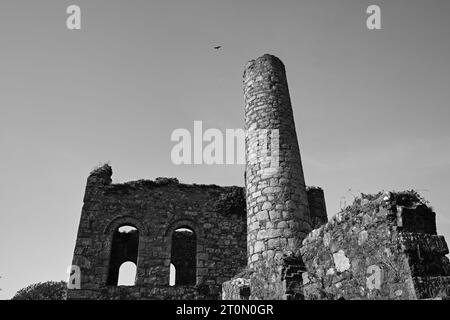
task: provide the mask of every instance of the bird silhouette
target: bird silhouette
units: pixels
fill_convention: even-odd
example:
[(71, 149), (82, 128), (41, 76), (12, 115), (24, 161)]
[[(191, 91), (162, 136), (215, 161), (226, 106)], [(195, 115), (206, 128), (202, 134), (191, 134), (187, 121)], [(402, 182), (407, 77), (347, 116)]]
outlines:
[(213, 47), (215, 50), (217, 50), (221, 48), (223, 46), (217, 46)]

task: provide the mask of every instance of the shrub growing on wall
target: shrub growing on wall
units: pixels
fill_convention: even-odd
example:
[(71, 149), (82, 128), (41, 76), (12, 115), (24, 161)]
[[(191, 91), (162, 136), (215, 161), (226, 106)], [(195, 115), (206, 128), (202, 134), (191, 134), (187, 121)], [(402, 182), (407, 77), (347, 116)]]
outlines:
[(227, 192), (222, 194), (215, 204), (215, 208), (217, 211), (227, 215), (235, 214), (245, 218), (246, 214), (246, 203), (245, 192), (243, 188), (237, 187), (233, 187)]
[(67, 283), (63, 281), (58, 282), (52, 281), (47, 281), (47, 282), (32, 284), (18, 291), (11, 300), (65, 300), (67, 297)]

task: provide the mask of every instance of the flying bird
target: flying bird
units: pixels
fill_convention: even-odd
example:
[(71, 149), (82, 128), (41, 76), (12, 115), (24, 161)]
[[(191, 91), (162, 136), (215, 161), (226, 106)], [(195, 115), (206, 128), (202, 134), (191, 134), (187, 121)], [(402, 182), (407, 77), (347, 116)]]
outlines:
[(213, 47), (215, 50), (217, 50), (221, 48), (223, 46), (217, 46)]

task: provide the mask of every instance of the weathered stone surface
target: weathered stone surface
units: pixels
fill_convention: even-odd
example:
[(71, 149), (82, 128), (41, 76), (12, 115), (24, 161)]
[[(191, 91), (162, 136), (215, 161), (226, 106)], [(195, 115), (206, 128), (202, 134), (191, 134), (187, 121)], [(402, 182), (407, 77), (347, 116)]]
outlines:
[(345, 252), (343, 250), (339, 250), (338, 252), (333, 254), (333, 258), (336, 270), (339, 272), (343, 272), (349, 269), (350, 267), (350, 263), (349, 259), (345, 256)]
[[(251, 222), (248, 228), (249, 235), (256, 234), (262, 229), (266, 231), (265, 235), (268, 239), (267, 248), (282, 254), (289, 249), (288, 245), (295, 240), (299, 242), (311, 230), (310, 221), (310, 212), (308, 202), (308, 194), (306, 189), (295, 127), (284, 66), (278, 58), (270, 55), (265, 55), (249, 62), (244, 72), (245, 119), (246, 135), (246, 151), (248, 160), (246, 164), (247, 207), (248, 221), (254, 221), (255, 216), (258, 223), (258, 228), (254, 228)], [(262, 255), (263, 251), (256, 251), (254, 241), (261, 238), (249, 236), (248, 251), (258, 252)], [(249, 267), (255, 266), (254, 262), (263, 263), (264, 259), (253, 260), (249, 255)], [(308, 224), (306, 228), (299, 228), (300, 221), (304, 221)], [(298, 223), (286, 223), (289, 221), (298, 221)], [(253, 193), (254, 185), (258, 191)], [(272, 162), (277, 156), (278, 162)], [(258, 249), (262, 248), (258, 243)], [(256, 203), (251, 200), (256, 199)]]
[[(219, 298), (222, 282), (229, 279), (246, 265), (246, 230), (245, 211), (233, 214), (232, 206), (222, 206), (226, 212), (219, 211), (217, 203), (223, 203), (224, 195), (234, 191), (236, 187), (221, 187), (213, 185), (188, 185), (179, 183), (176, 179), (159, 178), (154, 181), (143, 180), (121, 184), (111, 184), (112, 169), (106, 165), (92, 172), (88, 179), (74, 254), (73, 263), (81, 268), (81, 290), (69, 290), (69, 299), (207, 299)], [(194, 261), (187, 264), (193, 268), (194, 284), (169, 287), (169, 263), (182, 265), (187, 263), (189, 256), (183, 256), (184, 252), (178, 252), (179, 262), (170, 257), (176, 253), (172, 245), (174, 231), (181, 227), (193, 230), (196, 237), (193, 244)], [(136, 228), (135, 246), (119, 248), (119, 252), (128, 252), (125, 256), (112, 256), (112, 237), (116, 230), (123, 225), (128, 225)], [(136, 286), (122, 288), (115, 285), (117, 274), (110, 275), (113, 267), (117, 273), (121, 263), (128, 260), (135, 262), (137, 266)], [(185, 239), (179, 246), (188, 247)], [(128, 242), (127, 238), (123, 238), (124, 245)], [(138, 252), (131, 252), (134, 247)]]
[[(395, 192), (368, 199), (362, 198), (332, 218), (328, 223), (313, 231), (304, 239), (303, 244), (296, 254), (301, 255), (309, 281), (302, 289), (305, 299), (418, 299), (442, 297), (448, 295), (450, 289), (449, 285), (450, 265), (447, 257), (448, 249), (444, 237), (435, 235), (434, 213), (417, 199), (415, 203), (408, 203), (408, 207), (397, 204)], [(418, 226), (409, 224), (407, 228), (399, 217), (407, 211), (409, 220), (418, 222)], [(413, 217), (416, 211), (419, 217)], [(426, 211), (430, 216), (426, 217)]]

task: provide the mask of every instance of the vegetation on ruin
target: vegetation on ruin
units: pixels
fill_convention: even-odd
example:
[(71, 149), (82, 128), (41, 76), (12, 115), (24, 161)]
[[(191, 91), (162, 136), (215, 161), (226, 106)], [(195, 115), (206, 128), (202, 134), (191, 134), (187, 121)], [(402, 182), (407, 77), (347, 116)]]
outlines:
[(421, 196), (417, 191), (413, 190), (406, 190), (408, 191), (396, 192), (391, 192), (390, 195), (390, 200), (392, 204), (394, 204), (407, 207), (411, 207), (419, 205), (424, 205), (428, 206), (429, 205), (429, 201), (428, 201)]
[(231, 187), (229, 191), (221, 194), (219, 198), (214, 205), (215, 210), (225, 215), (230, 215), (235, 214), (242, 217), (246, 217), (246, 203), (245, 192), (243, 188), (239, 187)]
[(107, 171), (111, 171), (111, 168), (109, 160), (108, 162), (99, 162), (97, 166), (96, 166), (91, 170), (90, 175), (95, 174), (99, 172)]
[(375, 210), (381, 206), (387, 207), (391, 207), (396, 205), (400, 206), (409, 207), (414, 207), (419, 205), (423, 205), (428, 206), (429, 202), (425, 199), (415, 190), (407, 190), (403, 191), (393, 191), (389, 192), (381, 191), (377, 193), (373, 194), (366, 194), (362, 193), (358, 196), (354, 196), (354, 200), (353, 203), (341, 209), (342, 212), (359, 213), (363, 211), (366, 212), (373, 210)]

